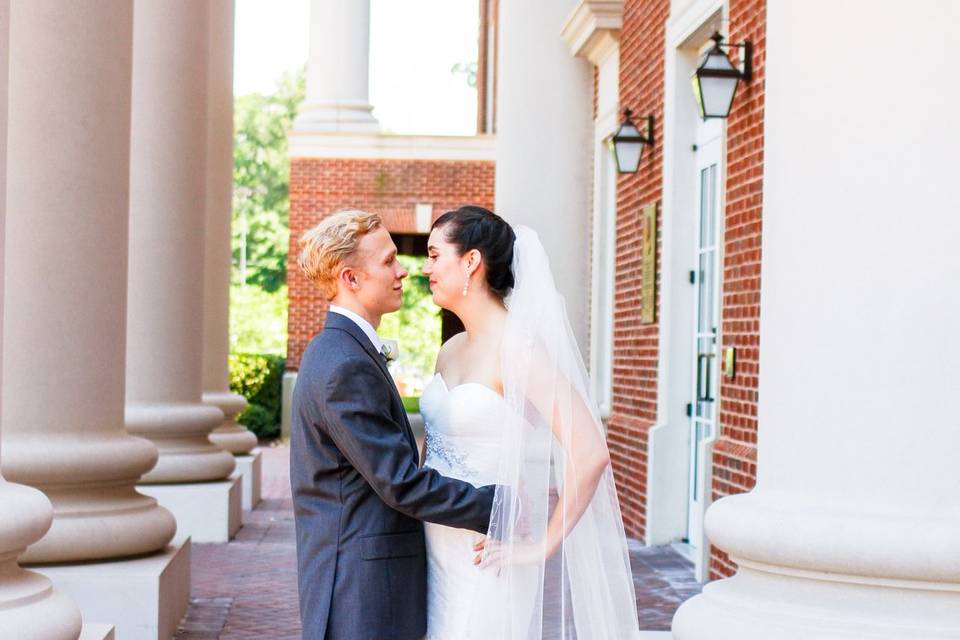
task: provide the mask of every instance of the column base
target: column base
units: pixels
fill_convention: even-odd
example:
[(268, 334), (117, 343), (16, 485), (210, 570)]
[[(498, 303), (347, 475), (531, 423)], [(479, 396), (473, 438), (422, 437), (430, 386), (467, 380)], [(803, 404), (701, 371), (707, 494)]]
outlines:
[(217, 446), (234, 455), (239, 456), (248, 453), (258, 445), (257, 436), (242, 426), (228, 420), (223, 426), (219, 427), (212, 432), (209, 437), (210, 441)]
[(218, 543), (227, 542), (232, 539), (242, 524), (242, 491), (240, 474), (235, 473), (225, 481), (185, 484), (159, 484), (139, 485), (138, 489), (144, 493), (154, 497), (163, 506), (172, 512), (177, 520), (179, 535), (189, 535), (195, 543)]
[(0, 504), (2, 508), (0, 519), (0, 640), (75, 640), (81, 629), (81, 613), (77, 606), (62, 590), (53, 587), (49, 579), (38, 573), (24, 570), (16, 563), (24, 548), (41, 538), (50, 526), (52, 519), (51, 503), (46, 496), (34, 488), (6, 481), (0, 475)]
[(115, 640), (115, 629), (112, 625), (90, 624), (84, 624), (80, 636), (78, 640)]
[(209, 441), (210, 432), (223, 423), (224, 415), (217, 407), (199, 403), (181, 402), (165, 403), (129, 403), (126, 408), (126, 425), (129, 432), (152, 441), (159, 451), (159, 458), (155, 467), (141, 477), (140, 483), (191, 483), (226, 479), (233, 472), (235, 465), (232, 455)]
[(115, 626), (117, 637), (123, 640), (167, 640), (173, 636), (189, 604), (191, 539), (180, 537), (161, 552), (139, 558), (106, 562), (44, 566), (36, 568), (77, 601), (88, 624), (107, 624)]
[(49, 532), (38, 542), (28, 547), (19, 560), (25, 564), (97, 561), (136, 556), (164, 549), (172, 540), (178, 528), (172, 513), (157, 504), (153, 498), (138, 493), (132, 485), (116, 487), (52, 488), (40, 485), (52, 501), (54, 509), (54, 520)]
[(15, 564), (8, 566), (0, 565), (0, 633), (0, 640), (74, 640), (80, 632), (82, 624), (81, 613), (77, 606), (58, 584), (55, 589), (47, 577), (35, 572), (22, 570)]
[(258, 443), (256, 435), (235, 422), (235, 417), (246, 408), (247, 402), (243, 396), (226, 391), (227, 392), (203, 392), (202, 399), (204, 403), (220, 408), (224, 415), (224, 422), (210, 434), (209, 439), (215, 445), (235, 455), (242, 455), (251, 451)]
[(237, 470), (241, 477), (242, 493), (242, 509), (249, 512), (261, 502), (262, 473), (262, 451), (258, 448), (253, 450), (247, 455), (236, 456)]
[(707, 584), (701, 594), (690, 599), (679, 608), (674, 618), (672, 627), (674, 640), (858, 640), (864, 638), (883, 640), (943, 640), (960, 638), (960, 585), (924, 583), (909, 584), (903, 581), (883, 580), (809, 572), (782, 573), (750, 568), (742, 565), (734, 577)]

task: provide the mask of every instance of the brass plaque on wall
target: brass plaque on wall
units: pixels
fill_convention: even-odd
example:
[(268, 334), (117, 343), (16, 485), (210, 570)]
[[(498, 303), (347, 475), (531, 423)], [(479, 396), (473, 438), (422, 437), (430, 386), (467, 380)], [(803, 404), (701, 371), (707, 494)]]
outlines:
[(645, 324), (654, 323), (656, 319), (656, 258), (657, 230), (657, 208), (656, 203), (643, 208), (642, 262), (642, 288), (641, 295), (642, 313), (641, 322)]

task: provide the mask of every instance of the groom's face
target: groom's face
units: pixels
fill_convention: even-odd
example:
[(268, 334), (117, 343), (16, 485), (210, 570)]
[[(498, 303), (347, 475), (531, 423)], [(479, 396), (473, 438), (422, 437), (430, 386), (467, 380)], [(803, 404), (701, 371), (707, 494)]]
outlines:
[(367, 311), (376, 317), (398, 310), (402, 301), (402, 280), (409, 275), (397, 258), (397, 249), (388, 231), (382, 226), (360, 238), (357, 253), (357, 265), (355, 270), (358, 287), (355, 292), (358, 300)]

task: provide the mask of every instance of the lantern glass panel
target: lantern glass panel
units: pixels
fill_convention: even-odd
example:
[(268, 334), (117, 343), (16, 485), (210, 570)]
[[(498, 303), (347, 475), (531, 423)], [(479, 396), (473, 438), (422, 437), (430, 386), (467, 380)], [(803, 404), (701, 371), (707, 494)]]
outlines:
[(731, 71), (736, 71), (735, 67), (726, 54), (722, 50), (712, 49), (704, 57), (699, 66), (700, 69)]
[(626, 122), (621, 125), (618, 129), (614, 137), (614, 138), (627, 137), (635, 137), (640, 135), (639, 131), (635, 125), (630, 122)]
[(730, 110), (739, 79), (735, 77), (701, 77), (699, 83), (700, 90), (699, 101), (701, 108), (701, 116), (705, 118), (714, 117), (727, 117)]
[(643, 151), (643, 143), (636, 141), (621, 141), (614, 143), (614, 150), (619, 172), (624, 173), (633, 173), (637, 171)]

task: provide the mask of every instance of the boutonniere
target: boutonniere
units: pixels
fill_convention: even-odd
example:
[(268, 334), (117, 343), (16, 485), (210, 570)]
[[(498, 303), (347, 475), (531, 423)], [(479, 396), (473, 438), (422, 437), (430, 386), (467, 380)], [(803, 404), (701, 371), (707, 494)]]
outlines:
[(383, 341), (381, 352), (388, 361), (393, 361), (398, 359), (399, 355), (399, 346), (396, 340), (387, 339)]

